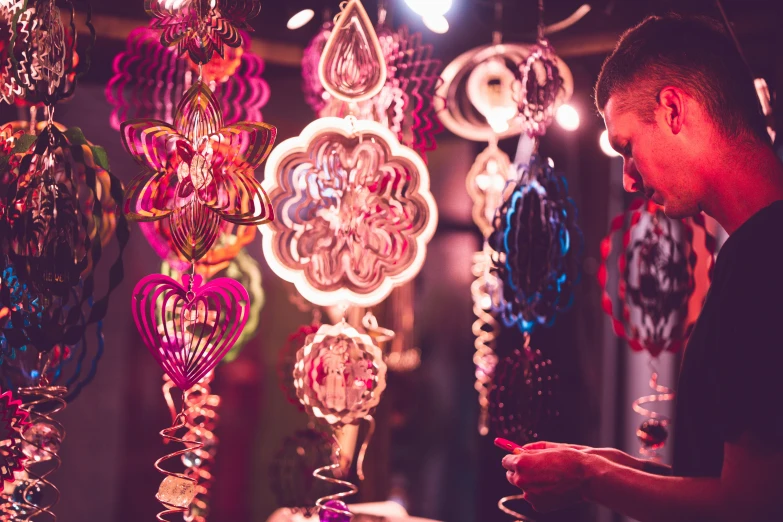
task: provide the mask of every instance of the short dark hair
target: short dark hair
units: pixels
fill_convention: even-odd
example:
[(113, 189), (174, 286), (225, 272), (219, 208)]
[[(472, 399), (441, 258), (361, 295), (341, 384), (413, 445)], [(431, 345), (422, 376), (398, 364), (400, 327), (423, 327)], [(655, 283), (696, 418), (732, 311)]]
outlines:
[(701, 103), (723, 134), (730, 138), (743, 138), (756, 137), (769, 144), (765, 120), (750, 71), (730, 37), (719, 22), (705, 17), (689, 17), (672, 14), (664, 16), (650, 16), (623, 34), (613, 52), (604, 63), (595, 88), (595, 100), (599, 111), (603, 112), (610, 97), (615, 96), (621, 110), (633, 110), (643, 121), (651, 122), (660, 91), (667, 86), (679, 87)]

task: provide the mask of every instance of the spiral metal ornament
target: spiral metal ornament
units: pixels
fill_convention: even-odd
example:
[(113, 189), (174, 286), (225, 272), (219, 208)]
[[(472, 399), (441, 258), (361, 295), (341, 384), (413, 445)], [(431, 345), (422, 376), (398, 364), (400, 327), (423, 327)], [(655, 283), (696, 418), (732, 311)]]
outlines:
[[(350, 482), (327, 475), (326, 473), (330, 473), (335, 474), (341, 465), (337, 463), (317, 469), (313, 472), (313, 476), (327, 483), (347, 489), (337, 493), (319, 498), (316, 502), (316, 506), (321, 510), (325, 510), (331, 513), (342, 516), (352, 518), (353, 514), (349, 511), (341, 507), (336, 501), (340, 501), (344, 498), (357, 494), (359, 490), (357, 486)], [(336, 458), (339, 458), (339, 449)]]
[[(170, 121), (181, 95), (190, 88), (199, 75), (199, 66), (186, 57), (179, 56), (175, 49), (163, 47), (157, 31), (149, 27), (141, 27), (129, 32), (125, 50), (115, 57), (113, 63), (113, 77), (108, 81), (105, 91), (106, 100), (112, 107), (110, 125), (118, 131), (122, 122), (130, 119), (143, 118)], [(249, 35), (243, 35), (243, 46), (236, 48), (227, 47), (225, 57), (215, 54), (210, 61), (202, 66), (203, 79), (216, 94), (222, 109), (225, 122), (230, 124), (240, 121), (263, 121), (262, 110), (268, 102), (271, 92), (268, 84), (263, 77), (265, 62), (251, 52)]]
[(184, 435), (185, 439), (201, 442), (203, 446), (183, 455), (182, 460), (187, 467), (184, 474), (197, 480), (196, 495), (185, 518), (189, 522), (206, 522), (209, 512), (209, 504), (210, 488), (214, 479), (211, 470), (217, 452), (218, 440), (214, 433), (219, 417), (217, 411), (220, 404), (220, 397), (211, 393), (211, 383), (214, 377), (213, 371), (200, 382), (188, 391), (185, 397), (185, 413), (187, 417), (189, 431)]
[(500, 332), (500, 325), (491, 311), (492, 300), (488, 285), (497, 284), (497, 277), (488, 270), (491, 263), (486, 251), (474, 253), (472, 274), (477, 278), (471, 285), (471, 292), (473, 300), (473, 311), (477, 318), (472, 325), (472, 331), (475, 337), (474, 344), (476, 350), (473, 358), (476, 380), (474, 386), (479, 395), (480, 412), (478, 427), (480, 435), (487, 435), (489, 431), (489, 394), (498, 358), (495, 352), (495, 342)]
[(651, 405), (664, 402), (671, 401), (676, 397), (673, 390), (658, 383), (658, 372), (650, 360), (651, 377), (649, 383), (652, 394), (638, 398), (632, 403), (632, 407), (635, 412), (645, 418), (637, 431), (637, 435), (641, 444), (639, 452), (644, 457), (656, 458), (663, 447), (668, 438), (668, 427), (671, 420), (666, 416), (650, 409)]
[[(339, 439), (335, 434), (334, 455), (334, 464), (318, 468), (313, 472), (313, 476), (325, 482), (347, 489), (337, 493), (319, 498), (316, 502), (316, 506), (320, 508), (321, 519), (324, 520), (323, 515), (324, 511), (343, 517), (349, 517), (348, 521), (353, 518), (353, 514), (349, 511), (341, 499), (357, 494), (359, 489), (355, 484), (339, 478), (345, 471), (346, 467), (341, 456), (342, 450)], [(367, 415), (363, 418), (368, 424), (368, 431), (364, 439), (357, 457), (357, 474), (360, 480), (364, 480), (363, 463), (369, 443), (375, 430), (375, 420), (371, 415)], [(332, 476), (325, 474), (330, 472)]]
[[(525, 118), (519, 115), (519, 106), (522, 100), (520, 78), (529, 58), (540, 48), (534, 44), (520, 44), (508, 42), (497, 45), (492, 44), (468, 50), (446, 66), (441, 74), (442, 82), (438, 85), (434, 101), (438, 116), (446, 128), (460, 137), (474, 141), (484, 142), (516, 136), (527, 131)], [(567, 102), (573, 92), (573, 77), (567, 65), (560, 58), (554, 57), (559, 74), (563, 81), (561, 93), (556, 101), (558, 105)]]
[(498, 502), (498, 507), (502, 512), (515, 518), (519, 522), (534, 522), (536, 521), (519, 513), (508, 507), (506, 504), (513, 501), (524, 500), (524, 496), (525, 495), (521, 494), (502, 497)]
[[(220, 405), (220, 397), (211, 393), (211, 383), (214, 378), (214, 372), (211, 372), (186, 392), (184, 399), (184, 413), (187, 420), (186, 425), (187, 430), (182, 437), (185, 440), (202, 443), (202, 446), (182, 455), (182, 462), (186, 467), (184, 475), (196, 480), (196, 495), (184, 517), (187, 522), (206, 522), (209, 512), (209, 503), (210, 489), (214, 478), (211, 471), (217, 451), (218, 440), (214, 433), (219, 417), (217, 411)], [(163, 394), (172, 415), (172, 421), (176, 420), (177, 415), (174, 400), (171, 392), (175, 385), (168, 376), (164, 375)]]
[(165, 477), (160, 486), (156, 497), (165, 509), (157, 514), (156, 519), (160, 522), (172, 522), (176, 518), (166, 518), (170, 515), (181, 513), (187, 514), (188, 510), (197, 494), (197, 480), (185, 474), (169, 471), (161, 467), (163, 463), (202, 449), (203, 443), (178, 436), (177, 433), (188, 427), (184, 404), (183, 409), (177, 416), (172, 426), (163, 430), (159, 433), (166, 443), (172, 442), (184, 445), (185, 448), (166, 455), (155, 462), (155, 468)]
[(28, 458), (25, 462), (26, 481), (20, 483), (21, 499), (15, 495), (12, 499), (16, 516), (15, 520), (40, 520), (45, 517), (56, 522), (57, 516), (50, 510), (59, 502), (60, 492), (49, 480), (49, 476), (60, 468), (61, 462), (59, 450), (66, 433), (64, 426), (52, 417), (66, 408), (65, 396), (68, 390), (64, 387), (43, 385), (19, 389), (18, 394), (23, 402), (22, 410), (28, 412), (31, 423), (21, 434), (23, 441), (22, 449)]
[(489, 395), (489, 403), (490, 425), (494, 434), (521, 444), (537, 439), (539, 435), (538, 431), (547, 420), (558, 415), (553, 400), (559, 376), (553, 371), (553, 365), (551, 360), (543, 356), (541, 352), (530, 347), (530, 335), (525, 335), (522, 347), (501, 360), (497, 366), (492, 388)]

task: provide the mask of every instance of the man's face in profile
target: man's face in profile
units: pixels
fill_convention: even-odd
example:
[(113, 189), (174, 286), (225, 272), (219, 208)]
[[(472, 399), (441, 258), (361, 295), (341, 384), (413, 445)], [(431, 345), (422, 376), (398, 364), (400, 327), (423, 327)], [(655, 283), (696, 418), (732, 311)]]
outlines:
[(611, 145), (623, 158), (623, 185), (626, 191), (639, 193), (655, 203), (663, 206), (668, 217), (681, 218), (696, 215), (699, 211), (698, 199), (694, 197), (696, 180), (688, 166), (688, 155), (682, 152), (683, 138), (672, 131), (666, 112), (668, 108), (659, 104), (654, 112), (655, 120), (651, 122), (644, 121), (634, 110), (625, 108), (617, 100), (615, 95), (608, 100), (603, 114)]

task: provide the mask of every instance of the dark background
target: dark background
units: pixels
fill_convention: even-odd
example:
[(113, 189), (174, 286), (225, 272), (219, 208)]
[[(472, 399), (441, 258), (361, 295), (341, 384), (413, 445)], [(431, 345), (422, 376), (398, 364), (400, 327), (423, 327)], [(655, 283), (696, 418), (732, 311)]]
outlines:
[[(439, 137), (437, 150), (429, 155), (433, 192), (440, 208), (440, 223), (416, 287), (416, 344), (423, 352), (423, 365), (410, 375), (392, 375), (378, 413), (379, 430), (368, 457), (368, 480), (361, 486), (360, 501), (386, 500), (393, 493), (404, 500), (410, 514), (451, 522), (509, 520), (495, 509), (498, 497), (512, 492), (500, 465), (501, 452), (476, 432), (477, 402), (473, 384), (472, 306), (469, 292), (471, 256), (480, 247), (481, 237), (470, 216), (471, 202), (464, 188), (464, 178), (482, 144), (467, 142), (445, 132)], [(600, 65), (621, 32), (648, 14), (674, 10), (718, 16), (713, 2), (690, 0), (591, 1), (593, 11), (575, 26), (550, 38), (574, 74), (575, 91), (572, 103), (581, 114), (580, 130), (569, 134), (554, 125), (540, 147), (568, 178), (570, 190), (579, 208), (586, 246), (583, 277), (573, 309), (558, 320), (554, 328), (534, 333), (533, 344), (551, 357), (560, 374), (559, 417), (543, 435), (549, 439), (594, 445), (620, 443), (621, 429), (607, 430), (601, 419), (611, 414), (618, 428), (630, 408), (628, 402), (602, 400), (607, 384), (606, 368), (614, 368), (611, 379), (622, 379), (628, 350), (623, 346), (615, 360), (606, 361), (603, 346), (611, 342), (600, 305), (600, 289), (595, 279), (600, 241), (608, 230), (611, 197), (617, 199), (617, 183), (610, 184), (610, 161), (597, 146), (603, 123), (593, 107), (591, 92)], [(63, 495), (55, 511), (62, 522), (107, 520), (130, 522), (153, 520), (159, 505), (153, 498), (161, 478), (151, 464), (166, 451), (157, 432), (171, 422), (160, 392), (161, 372), (143, 346), (132, 321), (129, 308), (131, 287), (144, 275), (159, 270), (159, 262), (134, 224), (126, 257), (125, 281), (113, 296), (105, 330), (107, 350), (95, 380), (61, 416), (69, 434), (62, 448), (63, 467), (52, 477)], [(284, 437), (305, 426), (308, 419), (285, 401), (274, 373), (278, 351), (288, 335), (311, 318), (289, 302), (290, 287), (267, 269), (258, 238), (247, 250), (262, 263), (266, 300), (258, 336), (246, 346), (237, 361), (219, 367), (213, 389), (223, 397), (211, 521), (263, 521), (277, 506), (270, 487), (269, 465)], [(98, 41), (91, 69), (72, 101), (57, 108), (55, 120), (82, 127), (87, 138), (107, 149), (114, 174), (127, 183), (138, 170), (120, 146), (119, 134), (108, 126), (110, 110), (103, 93), (114, 55), (123, 50), (128, 29), (147, 23), (142, 0), (94, 1)], [(299, 58), (318, 23), (290, 32), (284, 26), (297, 1), (265, 1), (260, 15), (254, 22), (256, 45), (267, 65), (264, 75), (272, 90), (271, 100), (263, 111), (265, 120), (279, 128), (278, 142), (297, 134), (314, 117), (301, 96)], [(756, 76), (764, 76), (773, 89), (783, 81), (780, 1), (726, 0), (725, 5)], [(393, 24), (407, 23), (413, 31), (422, 31), (444, 64), (472, 47), (489, 43), (494, 25), (491, 2), (456, 0), (448, 17), (452, 28), (445, 36), (429, 33), (401, 0), (393, 0), (388, 3)], [(507, 0), (501, 28), (507, 41), (531, 41), (536, 25), (535, 0)], [(594, 521), (597, 515), (591, 507), (584, 506), (537, 519), (541, 521)], [(546, 22), (551, 23), (572, 13), (582, 2), (567, 0), (547, 0)], [(510, 334), (503, 340), (506, 349), (520, 340)], [(14, 118), (13, 109), (3, 107), (4, 121)], [(501, 144), (512, 156), (516, 141)], [(364, 2), (374, 19), (375, 1)], [(337, 1), (316, 3), (335, 9)]]

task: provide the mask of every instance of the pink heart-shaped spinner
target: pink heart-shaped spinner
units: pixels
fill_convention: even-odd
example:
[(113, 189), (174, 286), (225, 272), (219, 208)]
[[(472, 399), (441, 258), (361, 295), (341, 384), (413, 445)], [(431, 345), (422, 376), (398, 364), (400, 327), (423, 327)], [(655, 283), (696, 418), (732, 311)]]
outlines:
[(132, 305), (135, 322), (145, 344), (164, 371), (181, 390), (187, 391), (215, 367), (236, 342), (248, 319), (249, 294), (239, 282), (229, 278), (219, 278), (202, 285), (202, 276), (196, 275), (191, 282), (191, 275), (183, 275), (182, 284), (168, 276), (153, 274), (141, 279), (133, 291)]

